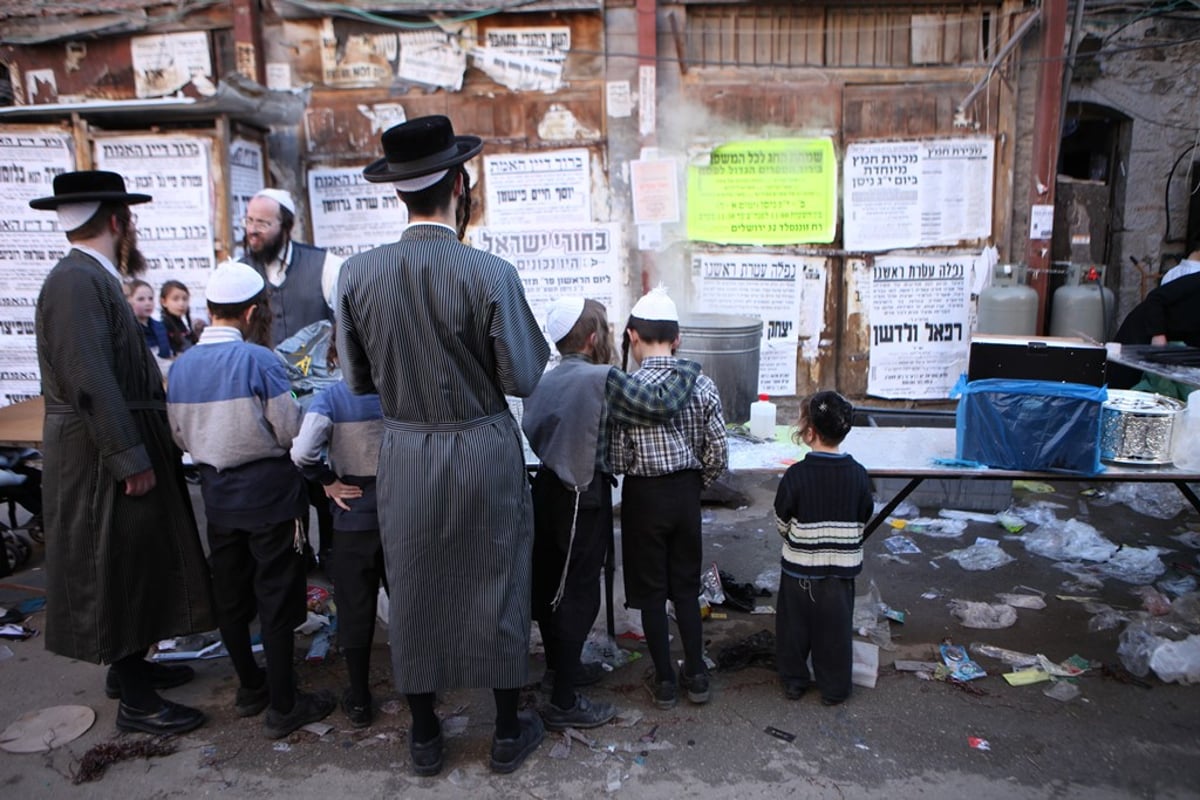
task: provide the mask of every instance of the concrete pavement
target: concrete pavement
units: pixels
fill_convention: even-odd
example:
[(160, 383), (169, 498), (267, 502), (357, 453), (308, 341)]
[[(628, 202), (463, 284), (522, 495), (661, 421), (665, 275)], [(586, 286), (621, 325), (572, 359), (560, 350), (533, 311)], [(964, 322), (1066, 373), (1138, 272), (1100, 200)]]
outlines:
[[(452, 691), (444, 695), (438, 711), (458, 733), (447, 741), (447, 765), (440, 776), (423, 780), (410, 775), (407, 753), (408, 712), (390, 687), (386, 645), (376, 645), (372, 678), (380, 712), (373, 727), (354, 732), (339, 709), (327, 721), (335, 728), (323, 736), (301, 731), (279, 744), (261, 736), (259, 719), (241, 720), (232, 711), (235, 682), (225, 660), (196, 662), (197, 680), (168, 696), (205, 709), (210, 723), (180, 740), (175, 755), (117, 763), (97, 782), (74, 787), (69, 776), (88, 747), (115, 739), (115, 703), (103, 697), (104, 669), (47, 654), (40, 638), (4, 643), (15, 655), (0, 663), (0, 730), (25, 711), (71, 702), (95, 708), (97, 721), (81, 739), (43, 755), (0, 754), (0, 793), (7, 798), (259, 797), (491, 797), (772, 798), (779, 796), (893, 798), (1173, 798), (1200, 797), (1200, 689), (1147, 679), (1148, 689), (1090, 673), (1080, 680), (1081, 697), (1066, 704), (1043, 695), (1046, 684), (1012, 688), (998, 675), (1007, 668), (995, 659), (977, 659), (990, 675), (971, 684), (980, 694), (894, 670), (895, 659), (932, 660), (938, 641), (983, 642), (1060, 661), (1074, 654), (1102, 663), (1117, 663), (1118, 630), (1088, 632), (1092, 616), (1081, 603), (1056, 599), (1073, 578), (996, 527), (973, 522), (960, 540), (911, 536), (923, 553), (894, 558), (883, 544), (884, 532), (870, 539), (860, 593), (874, 580), (885, 602), (908, 613), (906, 624), (890, 626), (896, 650), (882, 652), (877, 686), (857, 691), (843, 707), (823, 708), (815, 696), (786, 702), (770, 669), (756, 667), (714, 674), (712, 703), (658, 711), (639, 684), (647, 659), (616, 669), (589, 693), (619, 705), (623, 718), (570, 744), (554, 733), (515, 775), (494, 777), (486, 768), (493, 705), (488, 690)], [(765, 476), (738, 479), (753, 502), (744, 510), (705, 509), (705, 557), (741, 581), (749, 581), (778, 562), (778, 543), (769, 512), (777, 479)], [(1063, 481), (1050, 496), (1017, 492), (1017, 503), (1057, 502), (1059, 517), (1084, 518), (1115, 543), (1171, 547), (1164, 559), (1196, 563), (1196, 552), (1171, 536), (1200, 529), (1200, 518), (1190, 507), (1165, 521), (1079, 495), (1080, 485)], [(1046, 609), (1019, 610), (1017, 624), (1002, 630), (964, 629), (947, 608), (949, 599), (989, 600), (1019, 584), (1046, 592)], [(704, 623), (710, 655), (774, 624), (774, 617), (731, 613)], [(979, 536), (996, 538), (1016, 562), (990, 571), (969, 572), (940, 555), (973, 542)], [(341, 689), (341, 663), (308, 665), (297, 651), (301, 684)], [(35, 567), (0, 582), (0, 607), (37, 592), (41, 580)], [(1141, 603), (1128, 584), (1109, 578), (1093, 595), (1110, 606), (1137, 609)], [(531, 657), (531, 681), (522, 704), (536, 705), (541, 662)], [(768, 725), (795, 735), (790, 743), (765, 733)], [(968, 737), (986, 738), (990, 750), (973, 749)], [(26, 622), (40, 628), (40, 614)]]

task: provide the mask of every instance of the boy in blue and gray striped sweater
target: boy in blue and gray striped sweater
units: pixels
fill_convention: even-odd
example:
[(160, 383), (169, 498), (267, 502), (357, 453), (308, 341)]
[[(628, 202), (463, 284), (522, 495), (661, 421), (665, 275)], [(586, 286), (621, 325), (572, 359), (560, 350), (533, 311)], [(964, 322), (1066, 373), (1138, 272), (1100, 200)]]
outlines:
[[(851, 691), (853, 612), (856, 576), (861, 572), (863, 531), (873, 509), (871, 482), (866, 470), (848, 454), (839, 453), (839, 446), (851, 428), (853, 407), (844, 397), (833, 391), (821, 391), (802, 402), (796, 439), (812, 448), (803, 460), (789, 467), (779, 484), (774, 506), (778, 531), (784, 539), (776, 621), (777, 665), (787, 699), (799, 699), (814, 679), (824, 705), (835, 705), (847, 699)], [(812, 675), (806, 662), (811, 654)]]
[[(281, 738), (305, 724), (325, 718), (336, 704), (330, 695), (298, 692), (293, 675), (294, 628), (305, 620), (305, 574), (300, 550), (298, 517), (307, 512), (307, 496), (301, 476), (289, 459), (289, 447), (300, 426), (302, 411), (293, 398), (282, 361), (271, 350), (249, 341), (264, 341), (271, 316), (262, 278), (251, 266), (225, 261), (212, 273), (205, 293), (212, 322), (197, 343), (178, 358), (169, 377), (167, 404), (173, 437), (198, 465), (206, 513), (215, 609), (222, 638), (241, 683), (234, 705), (239, 716), (253, 716), (267, 709), (263, 730), (269, 738)], [(257, 612), (267, 664), (265, 674), (253, 658), (249, 626)]]
[[(342, 708), (355, 728), (369, 727), (373, 718), (373, 702), (369, 687), (370, 654), (375, 630), (376, 600), (380, 585), (387, 585), (377, 509), (376, 480), (384, 424), (379, 394), (353, 394), (343, 379), (315, 395), (292, 446), (290, 455), (307, 480), (321, 484), (331, 506), (333, 535), (330, 569), (338, 615), (338, 646), (346, 661), (349, 685), (342, 695)], [(337, 369), (336, 343), (331, 337), (329, 348), (329, 371)]]

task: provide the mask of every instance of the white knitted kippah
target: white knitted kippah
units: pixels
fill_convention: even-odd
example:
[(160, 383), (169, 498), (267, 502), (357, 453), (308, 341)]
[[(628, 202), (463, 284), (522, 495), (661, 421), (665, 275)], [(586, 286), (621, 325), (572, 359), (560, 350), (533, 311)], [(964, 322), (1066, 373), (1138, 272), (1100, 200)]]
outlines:
[(281, 207), (286, 208), (293, 216), (297, 213), (295, 203), (290, 193), (284, 190), (269, 188), (258, 191), (254, 197), (265, 197), (273, 200), (278, 203)]
[(251, 266), (231, 260), (220, 263), (209, 277), (205, 292), (207, 302), (222, 304), (242, 303), (258, 295), (263, 289), (265, 284), (262, 276)]
[(660, 285), (646, 293), (634, 306), (631, 312), (631, 316), (646, 320), (671, 321), (678, 322), (679, 318), (675, 304), (668, 295), (665, 287)]
[(580, 318), (584, 309), (585, 302), (583, 297), (562, 297), (552, 303), (547, 314), (546, 325), (547, 332), (553, 342), (557, 343), (569, 333)]

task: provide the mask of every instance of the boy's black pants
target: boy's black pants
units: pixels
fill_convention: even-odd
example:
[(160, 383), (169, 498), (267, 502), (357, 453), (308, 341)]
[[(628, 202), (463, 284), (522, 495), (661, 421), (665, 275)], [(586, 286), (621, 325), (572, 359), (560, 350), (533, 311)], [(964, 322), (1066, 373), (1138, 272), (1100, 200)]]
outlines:
[(255, 686), (262, 679), (252, 663), (240, 655), (249, 652), (250, 641), (249, 625), (258, 614), (267, 664), (267, 674), (272, 706), (283, 711), (290, 709), (295, 690), (292, 665), (294, 629), (306, 619), (306, 582), (302, 555), (295, 550), (296, 520), (290, 520), (252, 528), (232, 528), (209, 523), (207, 527), (214, 598), (214, 609), (222, 636), (243, 686)]
[[(853, 657), (852, 628), (855, 582), (852, 578), (829, 578), (805, 580), (782, 574), (776, 612), (777, 667), (783, 683), (805, 688), (815, 682), (822, 698), (831, 702), (842, 702), (850, 696)], [(806, 663), (811, 654), (812, 673)]]

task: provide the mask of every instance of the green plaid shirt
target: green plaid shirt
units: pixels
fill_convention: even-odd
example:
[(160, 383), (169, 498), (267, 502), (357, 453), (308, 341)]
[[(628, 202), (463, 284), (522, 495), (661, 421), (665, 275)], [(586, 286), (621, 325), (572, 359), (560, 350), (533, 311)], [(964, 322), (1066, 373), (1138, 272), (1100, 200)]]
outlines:
[[(674, 359), (674, 368), (659, 382), (651, 383), (635, 380), (628, 374), (614, 367), (609, 371), (605, 386), (605, 407), (600, 420), (597, 453), (597, 469), (606, 474), (613, 474), (608, 457), (608, 430), (610, 421), (632, 426), (646, 426), (659, 425), (670, 420), (676, 413), (689, 404), (696, 380), (701, 371), (700, 363), (684, 359)], [(577, 354), (569, 354), (564, 359), (585, 357)]]

